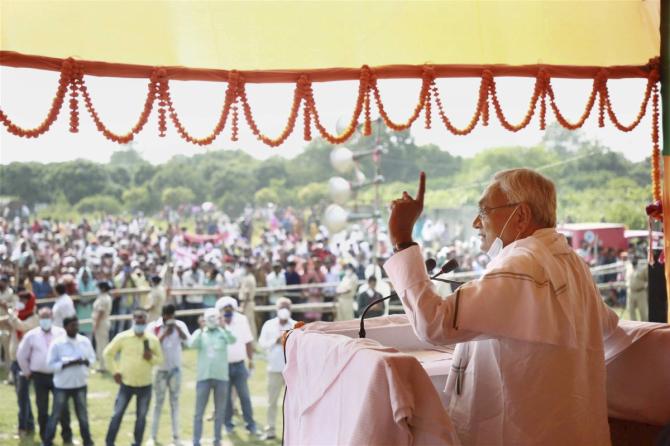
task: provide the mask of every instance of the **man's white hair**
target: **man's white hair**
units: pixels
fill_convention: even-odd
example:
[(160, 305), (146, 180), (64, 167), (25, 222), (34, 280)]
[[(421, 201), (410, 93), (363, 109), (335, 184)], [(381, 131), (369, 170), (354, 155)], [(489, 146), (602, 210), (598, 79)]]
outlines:
[(493, 177), (489, 188), (496, 188), (504, 194), (510, 203), (526, 203), (530, 208), (534, 222), (542, 227), (551, 228), (556, 227), (556, 191), (554, 183), (544, 176), (534, 170), (523, 168), (500, 171), (496, 173)]
[(288, 298), (284, 297), (279, 297), (276, 302), (276, 308), (280, 308), (280, 307), (284, 306), (290, 309), (292, 305), (292, 301)]

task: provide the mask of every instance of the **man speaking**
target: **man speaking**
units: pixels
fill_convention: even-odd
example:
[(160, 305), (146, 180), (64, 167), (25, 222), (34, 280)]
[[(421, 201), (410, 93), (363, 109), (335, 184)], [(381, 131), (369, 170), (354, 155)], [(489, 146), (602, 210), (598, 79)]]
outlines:
[(423, 208), (426, 174), (421, 173), (417, 195), (413, 199), (406, 191), (390, 205), (389, 233), (396, 252), (384, 266), (417, 336), (433, 344), (457, 344), (446, 388), (449, 412), (463, 445), (610, 445), (607, 415), (603, 340), (617, 327), (618, 317), (603, 304), (588, 267), (569, 247), (565, 238), (556, 231), (556, 195), (554, 183), (530, 169), (515, 169), (496, 173), (479, 200), (479, 210), (472, 224), (479, 232), (483, 249), (492, 258), (482, 277), (467, 283), (445, 298), (437, 294), (428, 277), (420, 249), (412, 239), (412, 229)]

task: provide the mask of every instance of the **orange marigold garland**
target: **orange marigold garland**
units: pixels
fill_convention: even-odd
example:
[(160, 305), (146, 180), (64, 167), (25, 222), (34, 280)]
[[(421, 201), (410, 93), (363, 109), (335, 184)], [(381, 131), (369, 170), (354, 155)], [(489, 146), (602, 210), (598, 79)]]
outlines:
[(78, 92), (81, 81), (83, 78), (83, 72), (79, 66), (75, 65), (72, 69), (72, 73), (70, 83), (70, 101), (69, 99), (70, 116), (69, 131), (72, 133), (78, 133), (79, 127), (79, 113), (78, 109), (79, 105), (78, 100)]
[(220, 134), (224, 130), (231, 107), (234, 99), (237, 95), (238, 83), (235, 71), (230, 73), (224, 101), (219, 118), (212, 132), (205, 137), (201, 138), (194, 137), (186, 130), (177, 113), (172, 100), (169, 87), (165, 94), (167, 104), (168, 114), (178, 133), (187, 142), (203, 146), (211, 144)]
[(609, 118), (618, 130), (625, 132), (629, 132), (636, 128), (646, 114), (647, 109), (653, 86), (655, 85), (658, 80), (658, 73), (657, 70), (655, 75), (652, 71), (649, 77), (647, 83), (644, 95), (644, 97), (637, 115), (631, 124), (627, 125), (622, 124), (616, 115), (613, 109), (609, 95), (609, 91), (605, 83), (602, 93), (605, 98), (605, 104)]
[(662, 198), (661, 187), (661, 174), (660, 163), (661, 153), (659, 141), (659, 101), (658, 84), (653, 84), (652, 115), (652, 155), (651, 159), (652, 169), (652, 191), (653, 199), (658, 202), (661, 202)]
[(590, 115), (594, 105), (596, 96), (598, 94), (600, 81), (598, 78), (594, 79), (592, 89), (584, 111), (576, 123), (569, 122), (561, 112), (556, 103), (553, 88), (551, 85), (551, 80), (549, 77), (546, 87), (550, 102), (550, 106), (560, 125), (567, 129), (574, 130), (581, 128)]
[(489, 79), (489, 93), (498, 119), (503, 127), (509, 131), (517, 132), (526, 127), (530, 122), (534, 115), (538, 100), (543, 93), (544, 89), (542, 79), (542, 75), (538, 74), (534, 87), (533, 93), (530, 100), (528, 108), (524, 117), (518, 125), (511, 124), (504, 115), (503, 111), (498, 98), (495, 79), (492, 75)]
[(361, 69), (361, 77), (359, 83), (358, 93), (355, 107), (349, 123), (346, 128), (340, 135), (330, 134), (321, 122), (315, 102), (314, 98), (313, 91), (305, 97), (312, 114), (315, 126), (322, 137), (332, 144), (341, 144), (348, 140), (353, 134), (358, 126), (360, 116), (363, 111), (365, 97), (369, 92), (372, 75), (370, 68), (364, 65)]
[(576, 122), (569, 122), (559, 109), (549, 75), (543, 69), (537, 74), (534, 89), (525, 115), (517, 125), (509, 122), (498, 99), (496, 82), (490, 69), (482, 72), (476, 110), (468, 125), (461, 129), (455, 127), (446, 115), (435, 80), (434, 69), (429, 66), (424, 67), (418, 102), (407, 121), (398, 123), (391, 120), (384, 106), (374, 73), (368, 66), (362, 66), (355, 108), (347, 128), (339, 135), (329, 133), (322, 124), (315, 102), (311, 81), (303, 74), (296, 83), (291, 109), (286, 125), (278, 137), (272, 138), (262, 134), (255, 120), (246, 95), (244, 79), (235, 71), (230, 71), (226, 97), (217, 123), (213, 131), (205, 138), (196, 138), (186, 131), (174, 107), (165, 70), (157, 67), (152, 73), (143, 110), (136, 123), (129, 132), (122, 134), (112, 133), (100, 119), (94, 107), (84, 79), (82, 66), (72, 59), (65, 59), (61, 67), (59, 85), (46, 118), (40, 125), (32, 129), (20, 128), (0, 109), (0, 120), (10, 133), (22, 137), (36, 137), (46, 132), (57, 118), (65, 98), (69, 93), (69, 130), (74, 133), (79, 131), (79, 97), (83, 98), (84, 105), (99, 131), (107, 138), (118, 143), (127, 143), (143, 129), (151, 113), (154, 101), (158, 100), (158, 129), (161, 137), (166, 136), (168, 115), (183, 139), (194, 144), (205, 145), (211, 144), (225, 128), (231, 107), (233, 111), (231, 137), (235, 142), (239, 136), (239, 106), (253, 134), (265, 144), (275, 147), (283, 144), (293, 131), (301, 105), (303, 109), (303, 138), (308, 141), (312, 139), (312, 122), (322, 137), (332, 144), (342, 143), (351, 137), (358, 127), (361, 113), (363, 113), (363, 135), (371, 135), (371, 94), (385, 124), (394, 131), (402, 131), (410, 128), (423, 111), (425, 128), (432, 128), (432, 101), (435, 100), (439, 116), (448, 131), (456, 135), (469, 134), (480, 121), (486, 126), (489, 120), (489, 96), (499, 121), (505, 129), (516, 132), (528, 126), (540, 101), (540, 129), (546, 129), (547, 100), (559, 124), (570, 130), (581, 128), (590, 115), (598, 95), (598, 125), (603, 128), (606, 114), (617, 129), (628, 132), (637, 127), (646, 114), (649, 100), (653, 96), (652, 138), (653, 142), (652, 165), (653, 192), (655, 199), (660, 199), (660, 163), (658, 93), (658, 61), (652, 61), (643, 100), (635, 119), (628, 125), (622, 123), (614, 111), (607, 86), (607, 72), (604, 68), (594, 77), (591, 92), (582, 114)]
[(35, 138), (43, 134), (50, 129), (51, 125), (55, 122), (62, 107), (69, 83), (70, 83), (73, 59), (67, 59), (63, 61), (61, 69), (58, 88), (46, 117), (37, 127), (30, 129), (23, 128), (13, 123), (9, 117), (0, 109), (0, 121), (7, 129), (10, 133), (16, 136), (30, 138)]
[(546, 72), (542, 70), (539, 75), (541, 82), (541, 87), (540, 110), (540, 129), (545, 131), (546, 127), (546, 113), (547, 109), (546, 102), (547, 91), (548, 79), (549, 77)]
[(111, 131), (106, 126), (101, 120), (93, 105), (91, 98), (83, 77), (79, 81), (79, 89), (84, 101), (84, 105), (95, 124), (97, 129), (109, 140), (122, 144), (126, 144), (133, 140), (134, 136), (140, 132), (146, 124), (153, 108), (153, 104), (156, 98), (158, 89), (158, 81), (154, 72), (148, 85), (147, 96), (141, 113), (135, 124), (130, 131), (124, 134), (118, 134)]
[(372, 134), (371, 118), (370, 101), (370, 91), (369, 89), (365, 91), (364, 100), (364, 120), (363, 135), (368, 136)]
[(304, 122), (303, 139), (306, 141), (311, 141), (312, 137), (311, 132), (311, 115), (309, 107), (305, 101), (303, 104), (303, 118)]
[(486, 79), (483, 76), (480, 83), (478, 100), (474, 114), (467, 126), (461, 129), (455, 127), (451, 121), (447, 116), (435, 81), (431, 82), (431, 91), (438, 109), (438, 114), (448, 131), (455, 135), (463, 136), (469, 134), (476, 126), (476, 125), (482, 117), (484, 107), (483, 105), (488, 94), (488, 84)]
[(371, 87), (374, 98), (381, 117), (387, 126), (388, 127), (395, 131), (403, 131), (409, 129), (419, 116), (427, 101), (429, 89), (433, 79), (429, 74), (424, 74), (418, 102), (413, 112), (406, 122), (402, 123), (396, 123), (391, 120), (384, 107), (375, 77), (371, 78)]
[(297, 118), (301, 101), (305, 90), (311, 88), (306, 76), (301, 76), (295, 87), (292, 106), (286, 125), (281, 134), (274, 139), (262, 134), (254, 118), (246, 95), (244, 82), (240, 80), (239, 95), (242, 105), (245, 118), (253, 134), (264, 143), (272, 147), (276, 147), (284, 143), (289, 136), (293, 132)]

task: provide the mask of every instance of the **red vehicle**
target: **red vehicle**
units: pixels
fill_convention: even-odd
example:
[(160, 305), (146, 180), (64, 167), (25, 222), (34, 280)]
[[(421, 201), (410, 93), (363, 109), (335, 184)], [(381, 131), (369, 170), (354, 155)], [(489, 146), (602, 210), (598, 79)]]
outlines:
[(566, 236), (571, 247), (576, 250), (582, 247), (582, 243), (586, 242), (588, 246), (593, 246), (597, 243), (599, 249), (613, 248), (617, 251), (624, 251), (628, 249), (628, 242), (625, 236), (625, 225), (613, 223), (576, 223), (572, 224), (565, 224), (558, 227), (557, 230)]

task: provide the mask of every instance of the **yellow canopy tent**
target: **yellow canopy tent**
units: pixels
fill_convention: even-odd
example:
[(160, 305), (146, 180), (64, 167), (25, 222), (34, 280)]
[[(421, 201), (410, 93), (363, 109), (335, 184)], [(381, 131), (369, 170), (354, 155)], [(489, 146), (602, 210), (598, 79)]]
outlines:
[[(593, 112), (602, 127), (608, 121), (624, 132), (635, 128), (646, 113), (652, 112), (653, 198), (661, 202), (659, 122), (660, 39), (661, 0), (555, 0), (351, 1), (62, 1), (0, 0), (0, 66), (60, 71), (60, 83), (50, 110), (42, 124), (32, 130), (20, 127), (0, 109), (0, 121), (8, 132), (21, 137), (37, 137), (49, 130), (67, 99), (71, 132), (78, 131), (79, 108), (82, 104), (105, 137), (121, 143), (130, 141), (141, 131), (155, 107), (159, 117), (159, 133), (164, 134), (170, 121), (183, 139), (196, 144), (210, 145), (228, 125), (235, 140), (240, 119), (244, 119), (254, 134), (267, 145), (280, 146), (293, 131), (302, 108), (304, 139), (311, 139), (313, 130), (332, 143), (345, 142), (362, 122), (364, 133), (370, 134), (370, 109), (376, 107), (386, 125), (395, 130), (407, 129), (423, 115), (424, 126), (430, 127), (436, 117), (453, 134), (467, 135), (477, 124), (487, 125), (492, 114), (510, 131), (522, 130), (538, 112), (541, 129), (549, 112), (567, 129), (580, 128)], [(145, 104), (135, 125), (125, 134), (112, 133), (98, 115), (86, 87), (87, 75), (144, 78), (149, 80)], [(195, 137), (184, 127), (170, 97), (170, 80), (226, 81), (227, 92), (217, 125), (208, 136)], [(246, 98), (245, 84), (263, 82), (288, 82), (296, 84), (293, 105), (284, 130), (278, 136), (266, 136), (255, 122), (253, 111)], [(359, 80), (358, 98), (347, 127), (341, 134), (330, 133), (319, 120), (319, 111), (312, 92), (312, 83), (336, 80)], [(468, 125), (458, 129), (448, 118), (435, 78), (464, 76), (481, 78), (477, 108)], [(384, 78), (419, 78), (423, 82), (417, 103), (405, 122), (394, 122), (386, 113), (376, 80)], [(501, 76), (535, 77), (535, 88), (524, 117), (519, 123), (509, 122), (497, 98), (495, 79)], [(620, 122), (609, 100), (607, 80), (628, 77), (647, 78), (647, 87), (637, 117), (630, 123)], [(562, 114), (550, 81), (556, 77), (592, 79), (593, 87), (582, 115), (574, 121)], [(665, 194), (665, 209), (670, 209), (670, 198)], [(664, 219), (670, 234), (670, 216)]]

